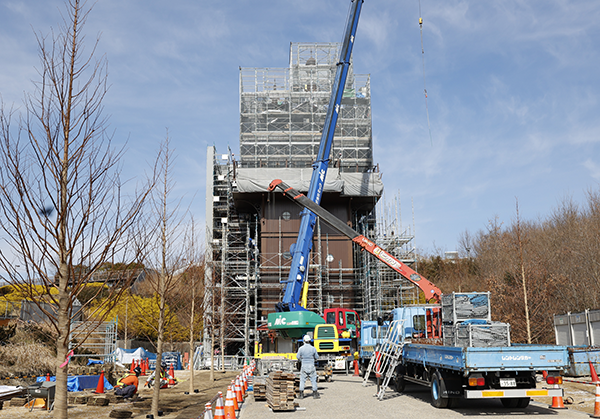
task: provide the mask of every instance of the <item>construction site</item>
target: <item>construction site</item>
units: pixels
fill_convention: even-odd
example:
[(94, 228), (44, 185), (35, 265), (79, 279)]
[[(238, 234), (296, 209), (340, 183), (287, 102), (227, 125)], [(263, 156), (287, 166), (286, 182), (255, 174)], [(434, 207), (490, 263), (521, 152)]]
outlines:
[[(279, 68), (240, 68), (239, 79), (240, 131), (239, 150), (218, 150), (213, 146), (207, 148), (206, 214), (207, 266), (205, 281), (204, 320), (205, 327), (204, 348), (221, 348), (228, 355), (252, 355), (254, 342), (265, 339), (267, 314), (274, 311), (283, 291), (282, 279), (289, 275), (291, 259), (290, 247), (296, 240), (300, 224), (300, 208), (279, 193), (268, 191), (269, 182), (278, 178), (304, 193), (308, 189), (320, 141), (341, 48), (340, 43), (290, 43), (289, 66)], [(384, 187), (379, 169), (373, 158), (370, 75), (356, 73), (350, 64), (335, 131), (321, 205), (353, 229), (377, 242), (382, 248), (409, 266), (415, 265), (413, 227), (402, 225), (399, 195), (384, 197)], [(333, 306), (356, 310), (363, 319), (375, 319), (402, 305), (416, 302), (418, 291), (413, 284), (366, 252), (362, 252), (346, 237), (317, 219), (308, 266), (308, 309), (322, 315), (325, 309)]]

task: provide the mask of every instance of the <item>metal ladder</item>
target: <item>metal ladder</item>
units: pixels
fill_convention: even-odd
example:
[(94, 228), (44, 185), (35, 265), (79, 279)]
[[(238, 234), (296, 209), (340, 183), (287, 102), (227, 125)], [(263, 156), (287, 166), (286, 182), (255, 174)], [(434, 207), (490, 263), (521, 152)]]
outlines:
[(400, 361), (404, 339), (403, 329), (404, 320), (396, 320), (391, 322), (385, 337), (380, 345), (379, 350), (375, 352), (371, 359), (366, 373), (363, 380), (363, 386), (365, 386), (372, 371), (375, 371), (383, 377), (383, 381), (380, 386), (377, 396), (378, 400), (383, 400), (384, 395), (390, 381), (393, 376)]

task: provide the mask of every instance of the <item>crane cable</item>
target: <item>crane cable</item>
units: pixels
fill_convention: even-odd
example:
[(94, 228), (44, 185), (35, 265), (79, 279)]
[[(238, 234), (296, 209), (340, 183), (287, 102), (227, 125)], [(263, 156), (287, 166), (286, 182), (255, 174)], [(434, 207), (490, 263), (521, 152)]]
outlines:
[(428, 103), (427, 101), (428, 95), (426, 87), (425, 59), (424, 55), (423, 36), (423, 20), (421, 14), (421, 1), (419, 0), (419, 21), (421, 41), (422, 57), (423, 76), (424, 86), (424, 92), (426, 108), (427, 121), (431, 145), (433, 145), (431, 130), (430, 123), (428, 108)]

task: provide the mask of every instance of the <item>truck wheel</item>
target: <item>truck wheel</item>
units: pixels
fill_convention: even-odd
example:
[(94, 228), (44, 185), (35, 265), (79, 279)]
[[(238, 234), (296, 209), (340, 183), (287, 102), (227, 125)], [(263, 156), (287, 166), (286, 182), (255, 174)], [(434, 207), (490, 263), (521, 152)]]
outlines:
[(448, 405), (447, 407), (451, 409), (456, 408), (458, 407), (460, 398), (448, 398)]
[(501, 398), (501, 402), (504, 407), (509, 408), (515, 408), (517, 407), (518, 401), (520, 399), (514, 398)]
[(431, 403), (434, 407), (439, 408), (446, 408), (448, 405), (448, 398), (442, 398), (442, 381), (440, 373), (436, 371), (433, 376), (431, 383)]
[(397, 375), (395, 381), (395, 388), (398, 393), (400, 393), (404, 392), (406, 383), (402, 375)]
[(530, 402), (530, 398), (526, 397), (528, 398), (518, 398), (517, 401), (517, 408), (527, 408)]

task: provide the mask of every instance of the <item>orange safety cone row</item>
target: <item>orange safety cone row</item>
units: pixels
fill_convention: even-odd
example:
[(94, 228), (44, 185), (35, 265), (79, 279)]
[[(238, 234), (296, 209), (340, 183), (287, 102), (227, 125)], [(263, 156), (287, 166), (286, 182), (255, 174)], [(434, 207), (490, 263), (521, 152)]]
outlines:
[(218, 396), (216, 402), (215, 408), (215, 412), (213, 418), (214, 419), (225, 419), (224, 407), (223, 402), (223, 396), (222, 392), (218, 392)]
[(213, 419), (212, 410), (212, 406), (210, 402), (209, 402), (205, 404), (205, 410), (203, 419)]
[(96, 390), (95, 389), (94, 393), (99, 394), (104, 394), (104, 371), (102, 371), (99, 378)]
[(224, 411), (225, 419), (236, 419), (236, 413), (234, 405), (234, 399), (232, 396), (230, 391), (228, 389), (228, 392), (224, 408)]
[(232, 385), (228, 386), (228, 392), (227, 397), (228, 399), (230, 396), (233, 401), (234, 409), (235, 411), (239, 411), (240, 410), (239, 405), (237, 401), (237, 397), (236, 396), (233, 388), (234, 384), (234, 382), (232, 382)]
[(234, 382), (234, 388), (236, 399), (238, 403), (238, 405), (244, 402), (243, 397), (239, 383), (239, 381), (237, 377), (236, 378)]

